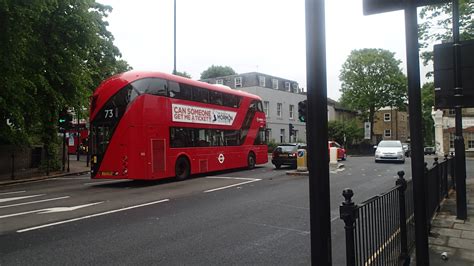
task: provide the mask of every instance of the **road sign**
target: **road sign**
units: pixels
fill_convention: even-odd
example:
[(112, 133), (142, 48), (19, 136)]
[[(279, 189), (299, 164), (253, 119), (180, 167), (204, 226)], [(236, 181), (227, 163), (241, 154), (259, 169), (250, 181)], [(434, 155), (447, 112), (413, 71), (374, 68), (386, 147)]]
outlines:
[(462, 89), (462, 96), (455, 96), (454, 67), (454, 58), (453, 60), (454, 48), (453, 43), (447, 43), (439, 44), (434, 46), (434, 75), (435, 97), (435, 108), (443, 109), (444, 108), (454, 108), (458, 106), (465, 108), (474, 107), (474, 41), (472, 40), (460, 42), (461, 57)]
[(364, 125), (364, 139), (371, 139), (371, 123), (369, 122), (365, 122)]
[[(369, 15), (400, 10), (404, 10), (406, 0), (363, 0), (363, 15)], [(422, 6), (438, 4), (450, 2), (449, 0), (413, 0), (416, 6), (418, 7)]]

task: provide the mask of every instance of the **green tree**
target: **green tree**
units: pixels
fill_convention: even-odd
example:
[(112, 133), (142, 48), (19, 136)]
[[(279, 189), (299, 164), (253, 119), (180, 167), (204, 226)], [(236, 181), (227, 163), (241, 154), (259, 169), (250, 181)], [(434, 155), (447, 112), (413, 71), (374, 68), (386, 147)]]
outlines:
[(219, 77), (233, 75), (237, 74), (231, 67), (227, 66), (217, 66), (213, 65), (201, 73), (201, 75), (200, 80), (205, 79)]
[(187, 78), (191, 79), (191, 75), (185, 71), (183, 72), (177, 71), (173, 74), (176, 75)]
[(432, 106), (434, 106), (434, 82), (430, 82), (424, 84), (421, 90), (422, 115), (422, 122), (423, 126), (422, 126), (424, 141), (424, 146), (434, 146), (434, 122), (431, 115), (432, 110)]
[(344, 64), (343, 64), (340, 76), (342, 96), (340, 100), (343, 105), (355, 110), (362, 112), (362, 117), (366, 117), (371, 124), (372, 132), (373, 133), (374, 116), (376, 111), (383, 107), (390, 106), (404, 110), (407, 99), (407, 93), (406, 78), (399, 66), (402, 61), (394, 59), (394, 53), (381, 49), (362, 49), (360, 50), (353, 50)]
[(328, 121), (328, 138), (337, 142), (344, 145), (348, 144), (352, 144), (362, 139), (363, 137), (363, 129), (358, 124), (356, 120), (342, 121), (337, 120), (335, 121)]
[(127, 63), (120, 59), (120, 52), (113, 44), (113, 35), (105, 28), (108, 24), (104, 19), (111, 10), (111, 7), (99, 4), (92, 0), (31, 1), (0, 0), (0, 74), (0, 135), (0, 144), (29, 144), (36, 140), (43, 144), (51, 157), (55, 157), (57, 142), (57, 124), (59, 111), (66, 107), (79, 107), (88, 105), (88, 98), (103, 79), (111, 75), (131, 69)]
[[(421, 55), (424, 65), (428, 65), (433, 59), (433, 50), (425, 50), (429, 45), (435, 43), (440, 43), (443, 41), (452, 41), (452, 3), (450, 2), (445, 4), (432, 5), (426, 6), (421, 9), (420, 16), (423, 21), (419, 26), (420, 46), (424, 50)], [(474, 16), (472, 15), (474, 12), (474, 1), (470, 0), (459, 0), (460, 26), (460, 41), (474, 39)], [(432, 71), (426, 75), (428, 75), (428, 76), (432, 75)]]

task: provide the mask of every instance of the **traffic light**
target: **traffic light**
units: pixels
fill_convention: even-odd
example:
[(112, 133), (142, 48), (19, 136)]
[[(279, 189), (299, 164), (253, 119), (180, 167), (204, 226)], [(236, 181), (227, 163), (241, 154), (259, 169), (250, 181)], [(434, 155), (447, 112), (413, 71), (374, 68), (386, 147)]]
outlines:
[(298, 104), (298, 117), (301, 122), (306, 122), (307, 120), (307, 100), (303, 100), (305, 101), (300, 101)]
[(290, 136), (294, 135), (294, 128), (293, 124), (289, 123), (289, 134)]
[(70, 113), (69, 114), (67, 109), (63, 109), (59, 114), (58, 124), (60, 129), (65, 130), (65, 129), (69, 129), (71, 124), (72, 119), (72, 115)]

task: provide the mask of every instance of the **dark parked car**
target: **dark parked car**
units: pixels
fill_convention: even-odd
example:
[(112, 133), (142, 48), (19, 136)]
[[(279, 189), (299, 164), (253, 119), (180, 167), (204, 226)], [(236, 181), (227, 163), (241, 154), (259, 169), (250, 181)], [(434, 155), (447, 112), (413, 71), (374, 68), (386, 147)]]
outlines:
[(275, 165), (276, 169), (280, 169), (282, 165), (289, 165), (294, 168), (296, 168), (297, 164), (297, 150), (300, 149), (306, 149), (306, 144), (302, 143), (291, 143), (287, 144), (281, 144), (275, 148), (272, 154), (272, 163)]
[(436, 154), (436, 151), (434, 147), (425, 147), (424, 150), (424, 154), (427, 155), (432, 155)]

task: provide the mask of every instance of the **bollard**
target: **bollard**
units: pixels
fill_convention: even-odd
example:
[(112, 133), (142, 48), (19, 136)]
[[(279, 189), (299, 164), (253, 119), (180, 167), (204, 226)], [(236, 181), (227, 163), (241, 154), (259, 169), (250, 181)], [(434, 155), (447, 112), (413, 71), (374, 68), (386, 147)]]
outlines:
[(330, 154), (330, 164), (337, 164), (338, 160), (337, 162), (338, 157), (337, 159), (337, 154), (338, 148), (334, 147), (330, 147), (332, 148), (329, 148)]
[(299, 171), (303, 172), (308, 171), (307, 164), (307, 153), (305, 149), (298, 149), (297, 152), (297, 171)]
[(351, 200), (354, 194), (352, 190), (348, 188), (343, 190), (342, 194), (346, 200), (340, 205), (340, 218), (344, 221), (345, 225), (346, 251), (346, 265), (351, 265), (349, 266), (355, 265), (355, 223), (358, 217), (358, 206)]

